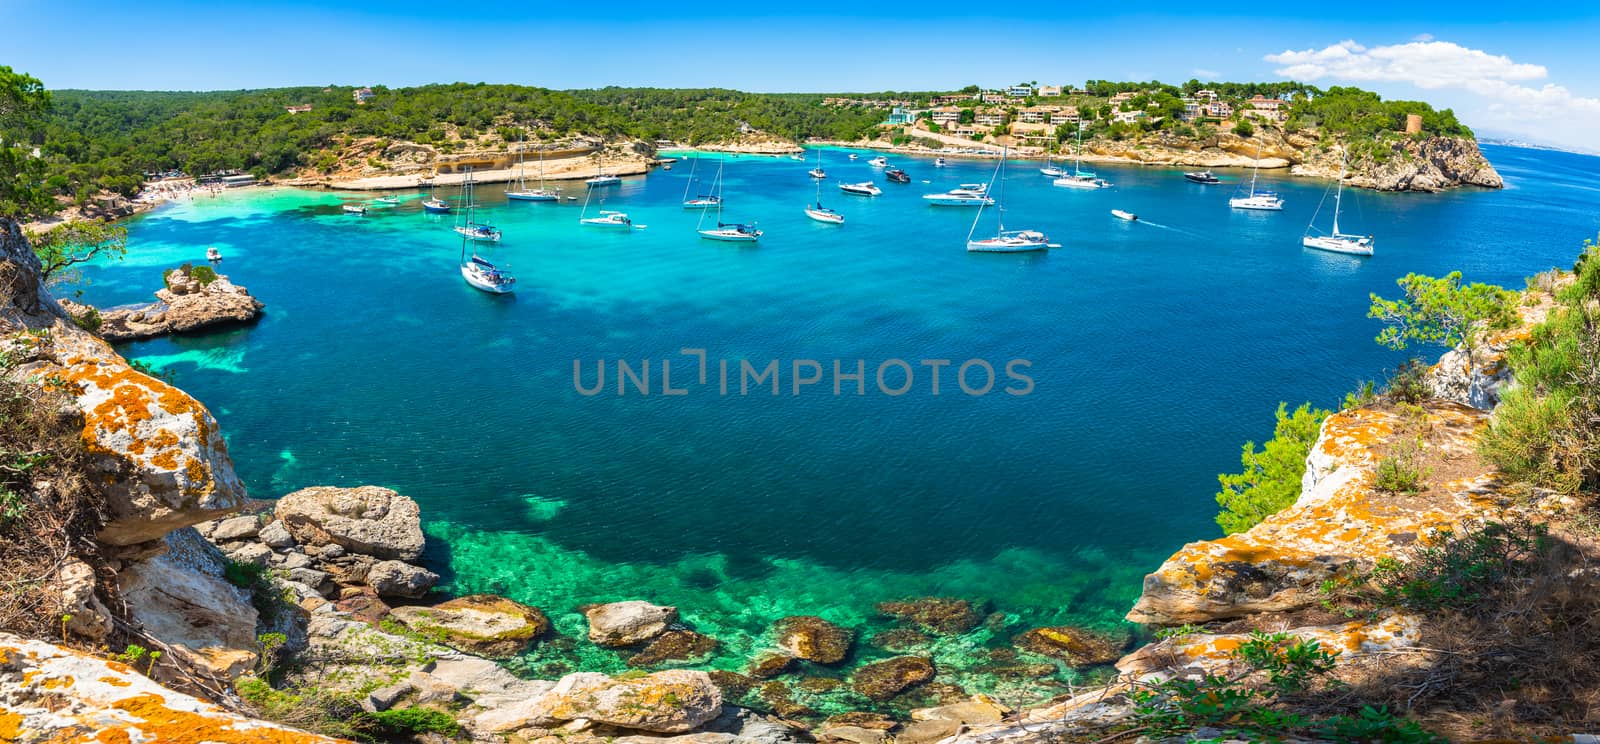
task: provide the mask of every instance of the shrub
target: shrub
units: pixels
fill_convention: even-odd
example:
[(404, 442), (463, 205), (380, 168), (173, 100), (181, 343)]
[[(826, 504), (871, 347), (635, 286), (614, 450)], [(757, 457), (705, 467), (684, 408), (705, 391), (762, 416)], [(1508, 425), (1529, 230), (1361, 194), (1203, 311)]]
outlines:
[[(1502, 398), (1486, 430), (1479, 439), (1479, 453), (1510, 479), (1568, 494), (1600, 487), (1600, 311), (1580, 296), (1568, 298), (1573, 306), (1556, 310), (1546, 322), (1535, 328), (1527, 341), (1513, 347), (1507, 354), (1517, 383)], [(1600, 263), (1592, 263), (1586, 274), (1600, 274)]]
[(306, 688), (290, 691), (274, 689), (267, 681), (254, 677), (243, 677), (235, 683), (235, 689), (257, 717), (312, 732), (349, 739), (357, 738), (360, 732), (354, 724), (357, 717), (362, 714), (359, 703), (353, 694), (315, 688)]
[(90, 306), (86, 311), (79, 315), (70, 316), (75, 325), (91, 333), (97, 333), (103, 323), (103, 319), (99, 309)]
[(1493, 591), (1529, 572), (1550, 546), (1547, 526), (1523, 520), (1489, 522), (1474, 530), (1458, 536), (1446, 531), (1439, 534), (1436, 542), (1415, 548), (1405, 561), (1389, 558), (1380, 559), (1365, 580), (1376, 590), (1375, 600), (1381, 605), (1423, 611), (1465, 607), (1478, 602)]
[(1432, 391), (1428, 380), (1429, 366), (1420, 359), (1413, 357), (1400, 365), (1386, 380), (1384, 396), (1391, 401), (1416, 404), (1432, 397)]
[(235, 561), (230, 559), (224, 565), (223, 577), (227, 581), (237, 587), (245, 589), (252, 588), (262, 581), (266, 573), (266, 567), (260, 565)]
[(1254, 442), (1245, 442), (1241, 456), (1243, 471), (1235, 474), (1220, 474), (1218, 478), (1223, 490), (1215, 496), (1222, 509), (1215, 521), (1229, 534), (1244, 531), (1290, 505), (1298, 498), (1305, 469), (1305, 460), (1318, 435), (1322, 422), (1330, 412), (1303, 403), (1290, 415), (1284, 403), (1279, 403), (1275, 435), (1257, 452)]
[(369, 713), (365, 712), (356, 715), (351, 724), (357, 729), (365, 733), (393, 736), (412, 736), (431, 733), (453, 738), (460, 730), (460, 726), (454, 718), (443, 711), (425, 708), (410, 707)]
[(1416, 493), (1424, 490), (1424, 483), (1431, 470), (1421, 465), (1423, 446), (1422, 440), (1406, 438), (1401, 440), (1393, 445), (1389, 454), (1377, 461), (1375, 486), (1378, 490), (1393, 493)]
[(1247, 121), (1239, 120), (1233, 127), (1231, 131), (1236, 135), (1242, 137), (1251, 137), (1254, 133), (1254, 126)]
[(1354, 391), (1345, 394), (1340, 410), (1349, 410), (1361, 408), (1371, 405), (1379, 399), (1375, 389), (1375, 383), (1370, 380), (1366, 380)]
[(1428, 732), (1415, 722), (1405, 718), (1397, 718), (1384, 706), (1364, 706), (1356, 716), (1343, 715), (1331, 717), (1313, 730), (1318, 736), (1336, 742), (1381, 742), (1389, 744), (1430, 744), (1447, 741), (1442, 737)]

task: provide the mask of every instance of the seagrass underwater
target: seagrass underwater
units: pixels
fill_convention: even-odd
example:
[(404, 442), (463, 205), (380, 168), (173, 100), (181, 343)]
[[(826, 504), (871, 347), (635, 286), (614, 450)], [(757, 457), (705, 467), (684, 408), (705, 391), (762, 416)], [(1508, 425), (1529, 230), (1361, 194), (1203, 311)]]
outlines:
[[(821, 360), (800, 357), (786, 362), (773, 358), (760, 365), (749, 359), (708, 359), (707, 349), (684, 347), (681, 351), (678, 379), (674, 383), (672, 357), (657, 360), (595, 359), (591, 366), (582, 359), (572, 359), (572, 389), (582, 396), (597, 396), (614, 389), (616, 395), (651, 395), (653, 380), (660, 385), (655, 392), (667, 396), (709, 394), (723, 397), (758, 395), (869, 395), (869, 391), (893, 398), (913, 393), (935, 396), (959, 393), (979, 398), (995, 391), (1018, 397), (1033, 394), (1036, 382), (1025, 372), (1034, 366), (1030, 359), (1010, 359), (999, 365), (978, 357), (957, 361), (945, 358), (917, 359), (915, 363), (896, 357), (878, 362), (870, 373), (868, 361), (862, 358)], [(614, 387), (608, 386), (608, 366), (614, 383)], [(1003, 373), (1005, 380), (998, 379), (997, 366)]]

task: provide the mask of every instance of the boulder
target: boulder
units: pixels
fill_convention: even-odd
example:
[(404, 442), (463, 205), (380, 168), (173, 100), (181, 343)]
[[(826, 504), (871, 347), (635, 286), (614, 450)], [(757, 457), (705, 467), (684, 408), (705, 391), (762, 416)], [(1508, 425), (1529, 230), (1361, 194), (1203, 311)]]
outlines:
[(884, 701), (908, 689), (932, 680), (937, 672), (930, 659), (916, 656), (901, 656), (865, 665), (856, 670), (852, 678), (852, 686), (855, 691), (875, 701)]
[(185, 562), (182, 551), (174, 551), (150, 560), (136, 563), (124, 568), (119, 577), (121, 592), (133, 620), (147, 632), (168, 644), (187, 662), (225, 679), (232, 679), (249, 671), (257, 660), (255, 632), (258, 614), (243, 592), (214, 575), (199, 570)]
[(420, 510), (416, 502), (389, 489), (373, 486), (363, 486), (355, 488), (316, 487), (299, 490), (282, 497), (276, 505), (275, 514), (294, 538), (302, 544), (319, 546), (333, 544), (349, 551), (384, 559), (413, 561), (421, 556), (425, 541), (420, 522)]
[(931, 708), (918, 709), (911, 711), (910, 716), (913, 721), (937, 721), (944, 720), (967, 724), (999, 723), (1013, 710), (985, 695), (975, 695), (969, 700)]
[(0, 741), (269, 742), (276, 744), (336, 744), (337, 740), (230, 713), (211, 703), (166, 688), (127, 666), (45, 643), (0, 633)]
[(1118, 659), (1127, 644), (1125, 639), (1118, 639), (1076, 628), (1064, 626), (1031, 629), (1013, 638), (1014, 644), (1022, 650), (1062, 661), (1074, 666), (1085, 666), (1111, 664)]
[(847, 655), (854, 636), (853, 632), (816, 616), (790, 616), (780, 620), (774, 625), (778, 644), (785, 652), (794, 657), (823, 664), (833, 664), (842, 661)]
[(675, 607), (654, 605), (644, 601), (632, 600), (591, 606), (581, 609), (589, 623), (588, 638), (595, 644), (606, 647), (626, 647), (646, 642), (666, 632), (669, 625), (677, 621), (678, 613)]
[(668, 670), (634, 678), (614, 679), (598, 673), (578, 673), (563, 677), (549, 692), (523, 701), (482, 712), (474, 720), (475, 729), (492, 733), (501, 733), (533, 726), (545, 726), (581, 720), (635, 730), (671, 733), (688, 732), (718, 717), (723, 707), (720, 693), (704, 671)]
[(139, 306), (108, 310), (101, 313), (102, 320), (98, 333), (110, 341), (130, 341), (174, 333), (188, 333), (212, 326), (240, 324), (255, 321), (261, 314), (264, 304), (252, 296), (244, 287), (233, 284), (226, 276), (220, 276), (205, 285), (179, 269), (172, 269), (164, 276), (167, 287), (155, 292), (157, 302)]
[(692, 662), (703, 661), (714, 652), (718, 644), (717, 639), (689, 630), (669, 630), (652, 640), (636, 654), (629, 658), (626, 663), (632, 667), (649, 667), (671, 662)]
[(259, 519), (254, 515), (244, 515), (220, 520), (206, 536), (213, 542), (218, 544), (249, 539), (257, 536), (259, 532)]
[(931, 719), (910, 722), (897, 731), (894, 738), (895, 744), (934, 744), (961, 731), (962, 723), (956, 720), (942, 719)]
[(436, 574), (426, 569), (396, 560), (385, 560), (377, 563), (367, 570), (365, 580), (380, 596), (412, 598), (420, 597), (441, 578)]
[(454, 599), (431, 607), (395, 607), (389, 616), (415, 631), (442, 644), (468, 652), (491, 657), (509, 657), (522, 651), (550, 629), (550, 622), (539, 609), (494, 595), (473, 595)]
[(56, 586), (61, 599), (62, 615), (69, 618), (63, 622), (67, 634), (94, 641), (100, 641), (106, 638), (112, 629), (112, 614), (96, 595), (96, 577), (92, 566), (76, 558), (68, 558), (64, 562), (57, 576)]
[(262, 543), (274, 549), (285, 549), (294, 547), (297, 543), (282, 521), (275, 520), (259, 530), (258, 538)]
[(224, 551), (229, 559), (238, 563), (259, 566), (266, 566), (274, 555), (270, 548), (258, 542), (244, 542), (227, 546)]
[(969, 600), (953, 598), (925, 597), (906, 601), (880, 603), (875, 607), (878, 613), (910, 622), (930, 632), (945, 635), (959, 635), (967, 632), (978, 626), (984, 617), (981, 607), (975, 607)]
[(767, 653), (758, 657), (752, 662), (747, 670), (749, 676), (758, 679), (769, 679), (777, 676), (790, 669), (796, 661), (795, 657), (779, 653)]

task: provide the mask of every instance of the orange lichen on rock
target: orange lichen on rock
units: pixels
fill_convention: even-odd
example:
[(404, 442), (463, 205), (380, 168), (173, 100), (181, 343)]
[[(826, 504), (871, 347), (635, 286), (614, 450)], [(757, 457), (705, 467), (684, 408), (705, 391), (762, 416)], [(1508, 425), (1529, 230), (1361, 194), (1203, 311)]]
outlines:
[(243, 724), (238, 720), (171, 708), (161, 696), (149, 693), (116, 702), (112, 707), (125, 712), (136, 720), (125, 727), (136, 729), (147, 738), (167, 744), (247, 743), (252, 744), (316, 744), (338, 741), (330, 738), (289, 729)]
[(121, 678), (110, 676), (105, 676), (98, 679), (99, 681), (117, 687), (125, 687), (131, 684)]
[[(1420, 637), (1422, 621), (1413, 615), (1390, 614), (1375, 621), (1354, 621), (1337, 625), (1300, 627), (1283, 631), (1293, 641), (1315, 642), (1323, 652), (1336, 654), (1341, 662), (1360, 655), (1379, 653), (1414, 646)], [(1246, 634), (1205, 634), (1201, 633), (1170, 638), (1145, 646), (1117, 662), (1117, 669), (1125, 674), (1142, 675), (1196, 666), (1212, 673), (1232, 663), (1236, 651), (1252, 637)]]

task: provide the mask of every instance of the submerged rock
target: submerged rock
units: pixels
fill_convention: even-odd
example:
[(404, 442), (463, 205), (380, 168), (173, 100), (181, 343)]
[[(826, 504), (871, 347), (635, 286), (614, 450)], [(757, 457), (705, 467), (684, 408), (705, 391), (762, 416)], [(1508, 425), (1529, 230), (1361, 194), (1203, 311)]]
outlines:
[(823, 664), (833, 664), (842, 661), (847, 655), (854, 636), (853, 632), (816, 616), (791, 616), (779, 620), (775, 627), (778, 644), (783, 650), (793, 657)]
[(455, 599), (430, 607), (396, 607), (390, 613), (390, 617), (428, 638), (460, 650), (491, 657), (509, 657), (522, 651), (550, 629), (550, 621), (536, 608), (494, 595), (472, 595)]
[(670, 733), (688, 732), (718, 717), (722, 709), (721, 693), (704, 671), (669, 670), (634, 678), (612, 678), (596, 673), (577, 673), (564, 677), (548, 692), (522, 701), (490, 710), (477, 716), (474, 722), (480, 730), (496, 733), (582, 720), (636, 730)]
[(669, 662), (687, 662), (704, 660), (714, 652), (718, 644), (717, 639), (689, 630), (669, 630), (651, 641), (639, 652), (625, 662), (632, 667), (647, 667)]
[(959, 635), (967, 632), (978, 626), (983, 620), (983, 609), (964, 599), (950, 598), (926, 597), (907, 601), (879, 603), (876, 607), (878, 613), (914, 623), (927, 631), (943, 635)]
[(749, 676), (759, 679), (769, 679), (777, 676), (790, 669), (796, 661), (795, 657), (779, 653), (767, 653), (756, 658), (747, 669)]
[(354, 488), (312, 487), (293, 492), (281, 498), (276, 505), (275, 515), (298, 542), (310, 546), (337, 545), (349, 551), (382, 559), (414, 561), (421, 555), (425, 542), (420, 523), (420, 509), (415, 501), (386, 488), (371, 486)]
[(1074, 666), (1085, 666), (1111, 664), (1119, 658), (1127, 642), (1081, 629), (1067, 626), (1057, 626), (1031, 629), (1015, 637), (1013, 641), (1018, 648), (1036, 654), (1059, 660)]
[(855, 671), (852, 678), (852, 686), (855, 691), (875, 701), (882, 701), (891, 698), (905, 690), (932, 680), (937, 672), (930, 659), (924, 657), (902, 656), (862, 666)]
[(589, 623), (588, 637), (595, 644), (606, 647), (626, 647), (646, 642), (666, 632), (670, 624), (678, 620), (678, 612), (675, 607), (654, 605), (644, 601), (632, 600), (591, 606), (581, 609)]

